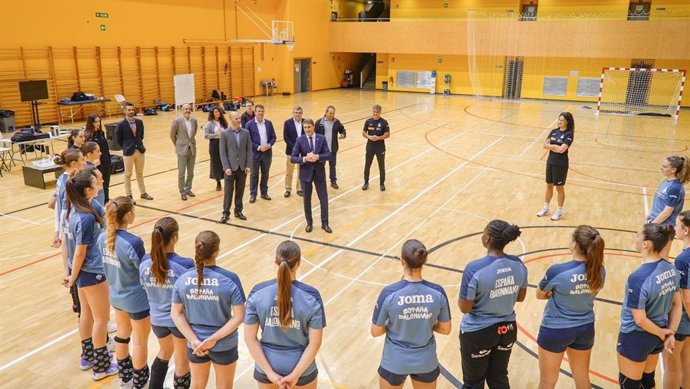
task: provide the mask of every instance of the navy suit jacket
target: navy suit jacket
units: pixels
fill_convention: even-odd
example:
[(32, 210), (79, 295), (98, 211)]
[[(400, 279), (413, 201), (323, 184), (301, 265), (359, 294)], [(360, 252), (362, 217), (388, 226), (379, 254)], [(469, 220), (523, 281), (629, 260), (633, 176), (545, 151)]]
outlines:
[(266, 125), (267, 140), (271, 147), (267, 151), (263, 152), (259, 151), (259, 146), (261, 146), (260, 136), (258, 126), (255, 119), (251, 119), (247, 124), (245, 128), (249, 131), (252, 145), (253, 155), (253, 159), (255, 160), (259, 159), (262, 154), (272, 154), (272, 147), (276, 141), (276, 134), (272, 123), (269, 119), (264, 119), (265, 127)]
[[(297, 131), (295, 127), (294, 120), (292, 117), (284, 122), (283, 133), (283, 138), (286, 144), (286, 152), (285, 150), (286, 155), (292, 155), (293, 147), (294, 147), (298, 137)], [(301, 134), (304, 134), (303, 130)]]
[(308, 137), (304, 134), (298, 138), (292, 152), (291, 159), (292, 163), (300, 164), (300, 180), (309, 182), (314, 181), (325, 181), (326, 176), (325, 171), (325, 161), (330, 159), (330, 154), (325, 137), (319, 134), (314, 133), (314, 153), (319, 155), (319, 160), (315, 162), (303, 162), (303, 158), (310, 152)]
[(118, 123), (115, 132), (115, 141), (122, 149), (124, 156), (130, 156), (134, 154), (135, 150), (139, 150), (143, 154), (146, 150), (143, 144), (144, 134), (144, 125), (142, 120), (135, 118), (136, 127), (137, 129), (136, 136), (133, 134), (128, 121), (124, 119)]

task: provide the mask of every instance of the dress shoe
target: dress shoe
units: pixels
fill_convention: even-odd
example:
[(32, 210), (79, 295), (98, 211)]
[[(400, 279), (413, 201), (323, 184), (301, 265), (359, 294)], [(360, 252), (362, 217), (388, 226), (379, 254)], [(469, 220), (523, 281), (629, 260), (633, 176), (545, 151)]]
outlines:
[(135, 204), (136, 206), (136, 201), (134, 199), (132, 195), (128, 195), (128, 196), (131, 200), (134, 206)]
[(235, 212), (234, 215), (237, 218), (241, 220), (247, 220), (247, 217), (241, 212)]
[(187, 190), (186, 193), (188, 196), (192, 197), (196, 197), (196, 196), (191, 190)]
[(362, 186), (362, 190), (365, 191), (368, 189), (369, 185), (366, 181)]
[(143, 199), (149, 200), (153, 200), (153, 197), (151, 196), (147, 193), (144, 193), (139, 196)]
[(265, 200), (271, 200), (271, 197), (270, 196), (266, 194), (262, 194), (260, 197)]
[(297, 195), (301, 197), (302, 195), (303, 197), (303, 193), (302, 190), (298, 190), (297, 193)]
[(305, 231), (308, 233), (312, 232), (313, 228), (314, 227), (310, 224), (307, 224), (305, 228)]
[(223, 215), (221, 219), (219, 221), (220, 224), (226, 224), (229, 218), (229, 215)]
[(290, 191), (286, 191), (284, 194), (285, 199), (286, 198), (290, 197), (290, 193), (291, 195)]
[(326, 232), (328, 233), (332, 233), (332, 230), (328, 224), (323, 224), (321, 228)]
[(188, 200), (186, 199), (188, 199), (186, 194), (184, 193), (182, 193), (181, 196), (181, 200), (186, 201)]
[(382, 192), (386, 190), (385, 186), (386, 185), (382, 184), (380, 186), (380, 191), (382, 191)]
[(331, 183), (331, 187), (335, 189), (339, 189), (339, 187), (337, 183), (333, 182)]
[(256, 197), (257, 196), (254, 195), (250, 196), (249, 201), (249, 203), (254, 203), (256, 201)]
[(218, 182), (216, 187), (216, 191), (222, 191), (222, 187), (220, 183), (221, 182)]

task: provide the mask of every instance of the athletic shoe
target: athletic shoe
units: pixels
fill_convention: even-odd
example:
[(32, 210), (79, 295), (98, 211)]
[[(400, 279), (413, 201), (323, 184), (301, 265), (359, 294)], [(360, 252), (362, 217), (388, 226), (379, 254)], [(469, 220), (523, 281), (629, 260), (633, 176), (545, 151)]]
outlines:
[(107, 327), (107, 331), (108, 333), (112, 333), (116, 332), (117, 328), (116, 324), (113, 322), (108, 322)]
[(557, 210), (551, 218), (552, 221), (557, 221), (562, 219), (563, 217), (563, 213), (561, 210)]
[(95, 381), (99, 381), (109, 376), (116, 375), (118, 372), (118, 368), (117, 363), (111, 363), (109, 367), (104, 371), (102, 372), (98, 372), (94, 371), (93, 374), (93, 380)]
[(536, 214), (538, 217), (542, 217), (548, 215), (549, 213), (549, 209), (548, 207), (544, 207)]
[(93, 367), (94, 363), (92, 360), (81, 358), (80, 361), (80, 370), (85, 371), (90, 369)]
[(120, 388), (125, 389), (132, 389), (133, 387), (134, 380), (133, 378), (129, 380), (131, 381), (125, 382), (120, 381)]

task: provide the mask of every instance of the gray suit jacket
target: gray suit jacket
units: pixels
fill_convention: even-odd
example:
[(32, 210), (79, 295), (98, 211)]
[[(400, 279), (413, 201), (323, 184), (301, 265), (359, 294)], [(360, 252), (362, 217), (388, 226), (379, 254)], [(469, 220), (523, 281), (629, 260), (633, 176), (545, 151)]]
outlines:
[(240, 142), (238, 145), (232, 127), (227, 127), (229, 128), (222, 132), (219, 142), (220, 157), (224, 170), (230, 169), (234, 171), (239, 169), (243, 170), (247, 167), (252, 167), (252, 160), (253, 156), (250, 135), (246, 129), (242, 128), (240, 130)]
[(196, 155), (196, 142), (195, 138), (198, 126), (197, 120), (193, 117), (191, 118), (192, 132), (192, 136), (190, 137), (186, 126), (184, 117), (177, 117), (172, 123), (170, 131), (170, 137), (175, 148), (176, 154), (181, 156), (192, 155)]

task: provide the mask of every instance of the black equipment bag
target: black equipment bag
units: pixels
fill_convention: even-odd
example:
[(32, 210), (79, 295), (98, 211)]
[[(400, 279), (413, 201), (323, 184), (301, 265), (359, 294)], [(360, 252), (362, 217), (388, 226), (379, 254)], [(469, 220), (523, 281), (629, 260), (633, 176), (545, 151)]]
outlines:
[(125, 170), (123, 157), (118, 155), (111, 155), (111, 174), (116, 174), (124, 171)]
[(76, 91), (78, 92), (74, 92), (70, 100), (73, 101), (86, 101), (87, 99), (87, 97), (84, 92), (80, 91)]

